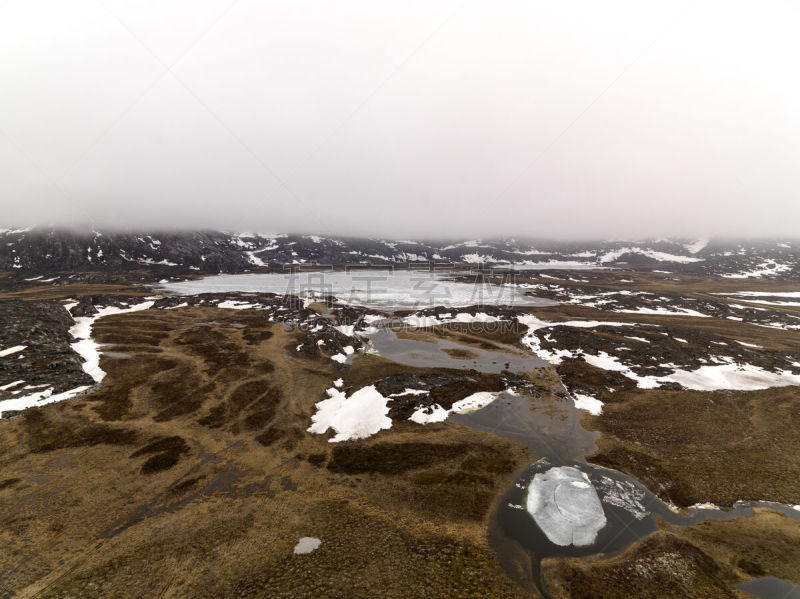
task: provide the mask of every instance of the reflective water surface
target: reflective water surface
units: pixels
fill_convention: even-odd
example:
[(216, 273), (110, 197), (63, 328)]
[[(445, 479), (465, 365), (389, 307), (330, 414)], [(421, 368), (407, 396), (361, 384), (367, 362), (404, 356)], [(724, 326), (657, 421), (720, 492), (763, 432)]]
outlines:
[(203, 293), (244, 292), (306, 295), (315, 297), (330, 294), (347, 303), (380, 309), (397, 308), (424, 308), (438, 305), (450, 307), (476, 305), (554, 305), (551, 300), (523, 295), (523, 291), (511, 285), (494, 285), (483, 282), (480, 274), (471, 282), (446, 280), (454, 273), (449, 271), (409, 270), (386, 270), (319, 271), (312, 272), (217, 275), (194, 280), (164, 283), (159, 287), (175, 294), (188, 295)]

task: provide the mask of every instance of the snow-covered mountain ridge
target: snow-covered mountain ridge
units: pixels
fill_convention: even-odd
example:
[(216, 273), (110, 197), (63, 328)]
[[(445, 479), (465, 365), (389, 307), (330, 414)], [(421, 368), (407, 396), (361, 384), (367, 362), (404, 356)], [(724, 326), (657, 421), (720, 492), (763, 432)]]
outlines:
[(800, 240), (764, 240), (750, 241), (671, 239), (631, 241), (602, 241), (564, 242), (545, 240), (496, 239), (448, 241), (420, 240), (399, 240), (291, 234), (235, 233), (219, 231), (184, 231), (127, 233), (90, 231), (84, 232), (47, 228), (0, 229), (0, 268), (6, 271), (47, 272), (69, 269), (123, 270), (147, 267), (196, 271), (204, 273), (241, 272), (258, 267), (292, 264), (342, 265), (349, 264), (384, 265), (412, 263), (467, 264), (566, 267), (628, 266), (657, 268), (735, 277), (749, 276), (791, 278), (800, 277)]

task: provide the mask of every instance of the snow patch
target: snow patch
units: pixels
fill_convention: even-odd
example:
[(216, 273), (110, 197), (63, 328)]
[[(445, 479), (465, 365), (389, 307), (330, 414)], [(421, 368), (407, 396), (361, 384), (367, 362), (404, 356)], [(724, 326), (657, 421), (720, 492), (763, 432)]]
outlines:
[(100, 356), (98, 344), (91, 337), (91, 330), (94, 322), (101, 318), (109, 315), (126, 313), (144, 310), (150, 308), (155, 302), (147, 301), (125, 308), (121, 308), (112, 306), (99, 309), (94, 316), (74, 318), (75, 323), (70, 329), (70, 335), (79, 340), (70, 345), (84, 360), (83, 370), (99, 383), (104, 379), (105, 372), (100, 369), (99, 364)]
[(246, 309), (251, 309), (259, 307), (255, 304), (238, 300), (225, 300), (217, 304), (218, 308), (239, 310)]
[(9, 389), (13, 387), (24, 383), (26, 381), (22, 380), (17, 380), (10, 383), (0, 386), (0, 391), (4, 391)]
[(431, 405), (433, 406), (416, 409), (409, 419), (410, 420), (419, 424), (437, 423), (446, 420), (450, 413), (450, 411), (443, 408), (438, 404)]
[(313, 537), (301, 537), (298, 541), (294, 548), (293, 553), (296, 554), (309, 554), (318, 549), (321, 544), (321, 540), (317, 538)]
[(654, 250), (631, 247), (626, 247), (608, 252), (598, 258), (598, 262), (602, 263), (615, 261), (625, 254), (639, 254), (661, 262), (690, 263), (702, 261), (704, 259), (692, 257), (671, 254)]
[(591, 396), (583, 394), (573, 393), (573, 399), (576, 409), (588, 411), (591, 415), (600, 415), (602, 411), (603, 402)]
[(17, 345), (0, 351), (0, 357), (5, 357), (22, 351), (27, 348), (27, 346), (21, 345)]
[(330, 428), (337, 434), (328, 442), (337, 442), (367, 438), (382, 430), (391, 428), (391, 419), (387, 417), (389, 410), (387, 404), (388, 398), (379, 393), (373, 384), (360, 389), (347, 398), (345, 393), (333, 387), (327, 389), (328, 398), (315, 404), (317, 411), (311, 418), (312, 424), (307, 430), (312, 433), (323, 434)]
[[(450, 410), (445, 409), (438, 404), (434, 404), (433, 406), (418, 408), (409, 419), (419, 424), (424, 424), (444, 421), (452, 413), (464, 414), (482, 409), (494, 401), (498, 394), (491, 392), (477, 392), (469, 396), (453, 403)], [(427, 392), (408, 389), (404, 394), (411, 392), (415, 394), (423, 394)]]
[(709, 242), (709, 239), (699, 239), (689, 243), (684, 244), (684, 248), (692, 254), (696, 254), (707, 246)]
[(479, 410), (485, 407), (491, 403), (496, 399), (497, 395), (496, 393), (488, 392), (477, 392), (465, 398), (453, 403), (451, 411), (455, 413), (463, 414)]
[(737, 273), (723, 274), (720, 276), (727, 278), (741, 279), (748, 278), (759, 278), (770, 275), (778, 274), (792, 270), (792, 264), (780, 264), (773, 260), (768, 260), (758, 265), (753, 269), (749, 271), (742, 271)]
[(90, 386), (86, 385), (77, 387), (55, 395), (52, 394), (53, 387), (24, 396), (16, 397), (8, 400), (0, 401), (0, 414), (5, 411), (18, 410), (23, 410), (35, 406), (39, 406), (66, 400), (90, 389)]

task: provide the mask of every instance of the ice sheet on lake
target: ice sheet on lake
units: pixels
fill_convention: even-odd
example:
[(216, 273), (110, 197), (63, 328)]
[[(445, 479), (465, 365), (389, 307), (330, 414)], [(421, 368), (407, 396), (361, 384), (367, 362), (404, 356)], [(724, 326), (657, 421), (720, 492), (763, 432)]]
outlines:
[(624, 509), (630, 513), (638, 520), (642, 520), (648, 513), (642, 502), (645, 496), (645, 492), (632, 482), (624, 480), (616, 480), (606, 476), (601, 476), (597, 485), (601, 492), (603, 498), (603, 502)]
[(413, 314), (403, 318), (404, 323), (416, 328), (427, 328), (444, 324), (455, 323), (463, 324), (482, 323), (499, 322), (504, 319), (478, 311), (474, 314), (464, 312), (459, 313), (454, 316), (450, 313), (444, 314), (437, 316), (429, 316)]
[(529, 485), (526, 506), (527, 510), (550, 541), (560, 546), (584, 546), (592, 544), (595, 540), (599, 531), (606, 526), (606, 518), (597, 493), (586, 474), (576, 468), (568, 466), (553, 467), (544, 473), (537, 473)]
[(523, 291), (513, 286), (450, 281), (444, 279), (452, 273), (408, 270), (358, 270), (347, 272), (343, 271), (307, 272), (291, 274), (277, 273), (220, 275), (194, 280), (167, 283), (162, 287), (171, 292), (186, 295), (213, 292), (219, 293), (232, 291), (321, 296), (332, 294), (342, 301), (350, 304), (381, 308), (394, 307), (414, 307), (488, 305), (553, 305), (552, 301), (524, 295)]

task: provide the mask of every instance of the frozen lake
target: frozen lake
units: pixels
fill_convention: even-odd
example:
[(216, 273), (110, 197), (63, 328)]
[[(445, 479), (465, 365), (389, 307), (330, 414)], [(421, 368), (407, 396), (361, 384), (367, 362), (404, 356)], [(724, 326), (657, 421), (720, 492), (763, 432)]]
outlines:
[(439, 305), (454, 307), (476, 305), (523, 305), (528, 306), (555, 305), (554, 301), (524, 295), (524, 291), (512, 285), (496, 285), (484, 283), (477, 279), (475, 283), (448, 281), (449, 271), (407, 270), (388, 270), (366, 270), (283, 273), (217, 275), (195, 280), (165, 283), (159, 286), (164, 290), (181, 295), (233, 292), (292, 294), (308, 297), (320, 297), (326, 295), (333, 295), (342, 301), (350, 304), (381, 309), (397, 308), (402, 309), (425, 308)]

